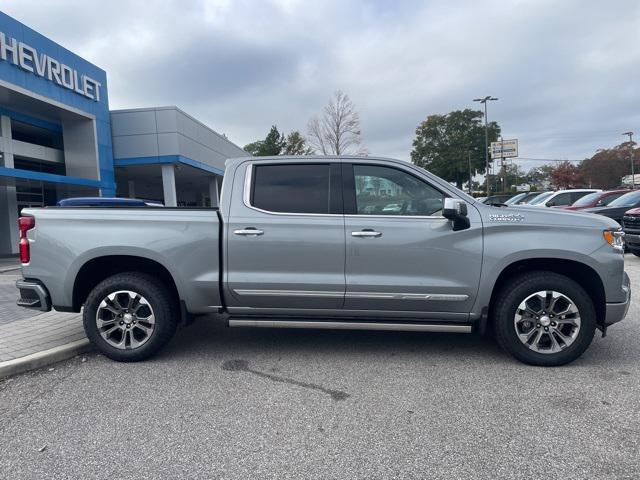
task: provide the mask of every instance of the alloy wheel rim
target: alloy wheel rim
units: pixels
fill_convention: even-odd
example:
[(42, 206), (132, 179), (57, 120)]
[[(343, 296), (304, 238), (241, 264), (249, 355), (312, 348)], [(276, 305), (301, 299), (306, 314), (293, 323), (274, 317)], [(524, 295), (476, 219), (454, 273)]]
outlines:
[(573, 300), (566, 295), (553, 290), (546, 290), (533, 293), (524, 299), (517, 308), (514, 318), (514, 326), (518, 339), (526, 346), (537, 353), (554, 354), (562, 351), (569, 347), (575, 340), (579, 333), (581, 325), (580, 312)]
[(135, 292), (127, 290), (121, 290), (108, 294), (101, 302), (96, 313), (96, 323), (100, 336), (110, 345), (118, 349), (127, 350), (138, 348), (147, 342), (152, 335), (155, 328), (155, 315), (149, 302), (141, 295)]

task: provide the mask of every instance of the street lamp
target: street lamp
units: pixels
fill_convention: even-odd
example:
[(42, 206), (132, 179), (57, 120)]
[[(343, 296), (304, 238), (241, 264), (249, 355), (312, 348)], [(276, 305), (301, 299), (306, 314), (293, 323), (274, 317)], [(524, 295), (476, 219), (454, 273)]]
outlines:
[(490, 95), (482, 98), (473, 99), (474, 102), (479, 102), (484, 104), (485, 135), (485, 159), (486, 181), (486, 187), (487, 195), (489, 195), (489, 162), (488, 139), (488, 129), (487, 106), (487, 101), (496, 101), (499, 99)]
[(631, 165), (631, 178), (632, 190), (636, 189), (635, 188), (635, 180), (634, 163), (633, 140), (633, 132), (631, 131), (628, 131), (621, 134), (629, 136), (630, 161)]

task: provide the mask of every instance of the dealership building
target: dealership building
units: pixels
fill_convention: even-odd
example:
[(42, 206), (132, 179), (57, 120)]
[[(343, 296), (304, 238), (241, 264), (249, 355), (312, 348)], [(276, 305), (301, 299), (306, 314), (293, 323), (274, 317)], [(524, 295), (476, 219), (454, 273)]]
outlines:
[(191, 116), (176, 107), (156, 107), (109, 111), (106, 72), (0, 11), (0, 256), (17, 253), (17, 218), (21, 208), (54, 205), (60, 199), (77, 196), (127, 196), (161, 201), (167, 206), (216, 206), (225, 159), (247, 155), (245, 151)]

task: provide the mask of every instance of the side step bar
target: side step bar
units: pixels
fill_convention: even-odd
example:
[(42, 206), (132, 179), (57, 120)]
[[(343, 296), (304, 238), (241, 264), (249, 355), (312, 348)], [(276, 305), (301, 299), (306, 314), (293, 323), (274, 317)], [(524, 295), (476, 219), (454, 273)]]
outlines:
[(311, 321), (289, 320), (264, 320), (242, 319), (230, 319), (228, 322), (230, 327), (254, 327), (277, 328), (327, 329), (370, 330), (398, 331), (441, 332), (471, 333), (472, 329), (472, 325), (460, 325), (433, 323), (429, 324), (421, 323), (387, 323), (348, 321)]

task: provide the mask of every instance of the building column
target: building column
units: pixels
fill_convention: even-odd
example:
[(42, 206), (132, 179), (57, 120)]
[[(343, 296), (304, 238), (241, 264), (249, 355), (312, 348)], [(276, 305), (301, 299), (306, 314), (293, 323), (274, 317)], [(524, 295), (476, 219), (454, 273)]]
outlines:
[[(13, 185), (13, 179), (7, 179), (7, 186), (0, 186), (0, 255), (12, 255), (18, 253), (18, 211), (15, 185)], [(12, 150), (12, 141), (11, 122), (9, 117), (4, 115), (0, 117), (0, 165), (9, 168), (14, 168), (14, 160)]]
[(131, 198), (135, 198), (135, 182), (132, 180), (128, 180), (127, 185), (128, 183), (128, 197)]
[(162, 177), (163, 189), (164, 205), (168, 207), (177, 207), (177, 197), (175, 179), (175, 170), (173, 164), (161, 164)]
[(209, 187), (210, 207), (219, 207), (219, 194), (217, 176), (209, 177)]

